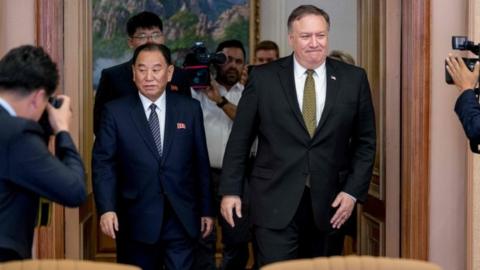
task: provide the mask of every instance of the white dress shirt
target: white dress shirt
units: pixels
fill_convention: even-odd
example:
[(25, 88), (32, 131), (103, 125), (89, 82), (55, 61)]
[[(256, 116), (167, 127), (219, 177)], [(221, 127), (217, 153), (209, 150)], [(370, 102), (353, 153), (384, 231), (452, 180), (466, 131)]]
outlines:
[(12, 106), (5, 100), (1, 98), (0, 99), (0, 106), (1, 106), (12, 116), (16, 116), (16, 113)]
[[(326, 68), (325, 62), (314, 70), (313, 76), (315, 83), (316, 107), (316, 116), (317, 126), (320, 119), (325, 105), (326, 93)], [(305, 82), (307, 75), (307, 69), (299, 64), (294, 55), (294, 75), (296, 92), (299, 106), (301, 111), (303, 110), (303, 99)]]
[(148, 121), (151, 111), (149, 106), (153, 103), (156, 105), (156, 110), (160, 124), (159, 127), (160, 127), (161, 141), (162, 148), (163, 150), (164, 141), (164, 137), (166, 110), (166, 105), (165, 90), (162, 95), (154, 102), (153, 102), (149, 99), (143, 95), (139, 92), (139, 96), (147, 119)]
[[(214, 168), (221, 169), (226, 146), (232, 128), (233, 122), (222, 109), (218, 107), (214, 101), (210, 100), (203, 90), (196, 91), (192, 89), (192, 97), (200, 101), (203, 113), (206, 138), (208, 151), (210, 162), (210, 166)], [(237, 83), (227, 91), (225, 87), (219, 84), (219, 94), (227, 99), (232, 104), (237, 105), (241, 97), (244, 87), (241, 83)]]

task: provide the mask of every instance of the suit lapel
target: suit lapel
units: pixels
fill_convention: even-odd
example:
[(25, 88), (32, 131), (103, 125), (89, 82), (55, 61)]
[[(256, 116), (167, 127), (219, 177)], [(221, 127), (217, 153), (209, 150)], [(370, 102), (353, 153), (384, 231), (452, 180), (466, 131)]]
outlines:
[(162, 158), (162, 164), (165, 162), (166, 158), (169, 153), (174, 136), (174, 132), (176, 127), (178, 112), (175, 106), (175, 96), (166, 91), (166, 108), (165, 117), (164, 138)]
[(321, 118), (317, 126), (316, 131), (314, 137), (315, 137), (325, 123), (327, 119), (333, 108), (336, 101), (338, 90), (338, 85), (337, 80), (338, 76), (334, 67), (331, 63), (327, 57), (326, 64), (326, 97), (324, 109), (322, 113)]
[(301, 124), (308, 135), (308, 132), (306, 126), (303, 119), (302, 113), (299, 106), (298, 101), (294, 79), (293, 60), (293, 53), (281, 63), (281, 68), (278, 73), (279, 78), (282, 88), (290, 107), (299, 123)]
[(130, 113), (133, 121), (137, 130), (146, 144), (148, 149), (152, 152), (156, 159), (160, 161), (160, 156), (156, 149), (156, 145), (145, 114), (140, 98), (136, 95), (132, 100), (132, 104)]

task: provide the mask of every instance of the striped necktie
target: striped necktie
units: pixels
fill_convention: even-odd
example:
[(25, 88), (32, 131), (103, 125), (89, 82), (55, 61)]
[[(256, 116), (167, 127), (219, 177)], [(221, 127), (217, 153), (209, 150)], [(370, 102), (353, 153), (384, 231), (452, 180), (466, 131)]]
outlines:
[(156, 110), (157, 107), (153, 102), (149, 107), (151, 111), (148, 121), (156, 146), (158, 152), (161, 157), (162, 155), (162, 149), (161, 136), (159, 120)]

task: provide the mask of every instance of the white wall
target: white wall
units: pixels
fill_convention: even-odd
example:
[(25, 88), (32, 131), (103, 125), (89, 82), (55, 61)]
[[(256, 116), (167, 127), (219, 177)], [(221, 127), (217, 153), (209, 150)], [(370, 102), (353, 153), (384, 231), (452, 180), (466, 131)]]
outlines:
[(445, 84), (444, 62), (448, 53), (452, 52), (451, 35), (467, 35), (467, 0), (452, 1), (448, 0), (431, 0), (431, 81), (432, 85), (431, 94), (431, 132), (430, 155), (431, 159), (430, 168), (430, 236), (429, 240), (430, 252), (430, 260), (439, 264), (445, 270), (466, 269), (466, 181), (467, 177), (466, 168), (466, 138), (456, 115), (453, 110), (455, 102), (460, 92), (453, 86)]
[(356, 60), (357, 52), (357, 29), (356, 25), (357, 17), (357, 0), (319, 0), (315, 1), (299, 0), (260, 0), (260, 40), (269, 39), (277, 42), (280, 48), (280, 54), (284, 56), (288, 55), (292, 52), (288, 45), (287, 36), (287, 23), (288, 17), (292, 10), (298, 6), (304, 4), (313, 4), (323, 9), (329, 14), (331, 26), (330, 33), (330, 50), (338, 49), (350, 53)]
[(35, 44), (35, 0), (0, 0), (0, 56), (2, 56), (9, 50), (14, 47), (25, 44)]

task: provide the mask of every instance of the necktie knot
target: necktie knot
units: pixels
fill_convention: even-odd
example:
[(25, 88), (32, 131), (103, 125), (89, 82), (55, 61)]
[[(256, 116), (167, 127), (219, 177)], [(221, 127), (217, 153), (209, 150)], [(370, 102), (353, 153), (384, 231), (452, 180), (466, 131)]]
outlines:
[(307, 73), (307, 77), (312, 77), (315, 71), (311, 69), (309, 69), (305, 72)]
[(157, 106), (153, 103), (149, 106), (149, 107), (151, 111), (151, 112), (156, 111)]

